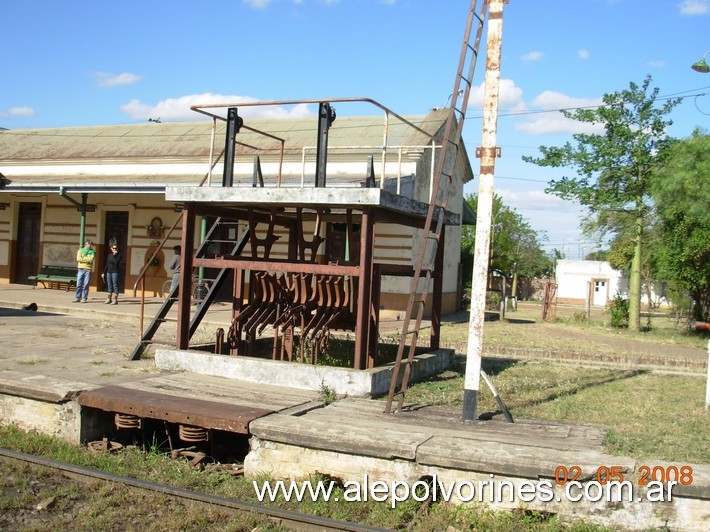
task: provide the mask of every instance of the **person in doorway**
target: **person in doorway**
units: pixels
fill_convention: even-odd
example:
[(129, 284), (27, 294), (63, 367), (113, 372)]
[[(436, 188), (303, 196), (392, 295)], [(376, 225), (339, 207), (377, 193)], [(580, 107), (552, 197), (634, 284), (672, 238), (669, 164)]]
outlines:
[(94, 262), (96, 254), (92, 247), (93, 243), (90, 239), (86, 239), (84, 246), (78, 250), (76, 258), (78, 267), (77, 273), (76, 290), (74, 303), (87, 303), (88, 299), (89, 285)]
[(170, 294), (174, 294), (175, 288), (179, 285), (180, 275), (181, 251), (181, 245), (177, 245), (173, 247), (174, 255), (168, 266), (168, 267), (172, 272), (172, 280), (170, 288)]
[(121, 259), (117, 243), (113, 241), (110, 244), (110, 251), (107, 257), (103, 272), (101, 276), (107, 286), (108, 296), (105, 302), (107, 304), (118, 304), (119, 287), (118, 284)]

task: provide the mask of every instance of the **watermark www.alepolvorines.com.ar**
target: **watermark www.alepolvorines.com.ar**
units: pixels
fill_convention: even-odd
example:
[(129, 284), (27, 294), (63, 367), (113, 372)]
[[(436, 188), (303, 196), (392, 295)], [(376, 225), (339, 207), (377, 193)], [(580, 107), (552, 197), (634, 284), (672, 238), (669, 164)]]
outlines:
[(387, 481), (370, 479), (369, 474), (364, 474), (361, 481), (347, 481), (342, 484), (333, 480), (273, 481), (265, 480), (261, 482), (252, 481), (257, 500), (273, 502), (280, 497), (287, 501), (320, 500), (326, 501), (365, 502), (370, 501), (383, 502), (388, 501), (393, 509), (399, 503), (412, 499), (419, 502), (428, 500), (448, 502), (457, 500), (463, 502), (513, 503), (517, 501), (525, 503), (538, 502), (545, 503), (554, 501), (559, 502), (564, 498), (571, 502), (587, 501), (592, 502), (663, 502), (672, 500), (672, 488), (677, 482), (650, 481), (641, 493), (636, 493), (634, 484), (629, 481), (612, 481), (603, 483), (598, 481), (579, 482), (571, 481), (561, 486), (562, 493), (555, 494), (555, 483), (550, 480), (523, 480), (515, 483), (509, 480), (496, 480), (491, 473), (489, 480), (469, 481), (442, 481), (435, 476), (411, 483), (398, 480)]

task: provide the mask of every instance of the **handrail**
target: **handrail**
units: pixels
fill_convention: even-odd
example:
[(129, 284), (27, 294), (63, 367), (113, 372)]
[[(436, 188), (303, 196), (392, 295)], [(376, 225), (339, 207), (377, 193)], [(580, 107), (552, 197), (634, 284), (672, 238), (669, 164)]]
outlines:
[[(275, 100), (269, 101), (247, 102), (224, 103), (218, 104), (199, 104), (191, 106), (191, 110), (222, 120), (226, 120), (226, 118), (206, 110), (211, 109), (234, 107), (271, 106), (280, 105), (316, 104), (325, 103), (351, 103), (356, 102), (369, 103), (379, 108), (388, 114), (390, 114), (414, 129), (426, 136), (431, 140), (435, 139), (440, 140), (439, 138), (425, 131), (395, 112), (371, 98), (359, 97), (348, 97), (344, 98), (331, 98), (315, 99), (293, 100)], [(264, 134), (264, 132), (248, 128), (253, 131)]]
[[(439, 148), (436, 144), (442, 138), (431, 134), (387, 107), (370, 98), (358, 97), (341, 98), (306, 99), (302, 100), (281, 100), (203, 104), (197, 104), (190, 107), (194, 111), (213, 118), (213, 128), (217, 119), (226, 121), (226, 117), (219, 115), (212, 110), (229, 108), (309, 104), (332, 103), (369, 103), (384, 111), (383, 144), (370, 147), (381, 151), (381, 173), (380, 188), (384, 186), (387, 161), (387, 153), (399, 148), (397, 188), (400, 189), (401, 157), (401, 146), (388, 146), (388, 137), (390, 122), (388, 117), (393, 116), (403, 123), (427, 137), (432, 143), (420, 148), (424, 149)], [(281, 144), (279, 167), (279, 173), (277, 181), (277, 188), (281, 185), (281, 177), (284, 156), (285, 148), (285, 140), (263, 131), (242, 124), (241, 128), (272, 138), (279, 140)], [(306, 151), (316, 148), (301, 146), (297, 148), (301, 153), (301, 188), (304, 188), (306, 156)], [(368, 146), (339, 146), (328, 148), (329, 152), (340, 150), (364, 149)], [(412, 149), (420, 146), (411, 146)]]

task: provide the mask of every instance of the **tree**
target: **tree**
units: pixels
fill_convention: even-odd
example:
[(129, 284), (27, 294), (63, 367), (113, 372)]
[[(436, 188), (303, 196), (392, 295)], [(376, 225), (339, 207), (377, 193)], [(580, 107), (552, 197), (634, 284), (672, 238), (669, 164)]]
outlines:
[[(513, 291), (517, 286), (517, 277), (533, 278), (549, 274), (552, 269), (552, 260), (544, 254), (541, 248), (539, 235), (517, 211), (505, 205), (500, 196), (494, 194), (492, 213), (491, 247), (489, 271), (496, 270), (512, 281)], [(465, 272), (472, 272), (473, 256), (475, 245), (475, 227), (465, 226), (462, 233), (461, 261)], [(477, 210), (477, 194), (470, 194), (465, 198), (473, 210)]]
[(653, 172), (652, 192), (658, 215), (658, 235), (654, 246), (659, 278), (666, 282), (673, 291), (689, 294), (693, 302), (693, 317), (698, 320), (710, 321), (710, 209), (710, 189), (707, 185), (710, 181), (710, 136), (696, 129), (690, 139), (678, 142), (672, 148), (665, 164)]
[(681, 99), (669, 99), (657, 108), (658, 87), (648, 92), (652, 79), (648, 76), (640, 87), (632, 82), (627, 90), (604, 95), (600, 107), (561, 112), (569, 119), (602, 126), (605, 133), (582, 133), (573, 135), (576, 145), (568, 143), (561, 147), (539, 147), (543, 157), (537, 158), (526, 156), (522, 160), (542, 166), (575, 168), (578, 175), (550, 181), (547, 191), (564, 199), (574, 199), (587, 208), (591, 217), (595, 218), (597, 231), (602, 234), (609, 231), (619, 235), (619, 224), (625, 228), (626, 238), (634, 245), (629, 277), (629, 328), (640, 330), (641, 270), (645, 219), (650, 211), (650, 176), (653, 169), (664, 164), (672, 140), (667, 136), (666, 129), (673, 122), (665, 118)]

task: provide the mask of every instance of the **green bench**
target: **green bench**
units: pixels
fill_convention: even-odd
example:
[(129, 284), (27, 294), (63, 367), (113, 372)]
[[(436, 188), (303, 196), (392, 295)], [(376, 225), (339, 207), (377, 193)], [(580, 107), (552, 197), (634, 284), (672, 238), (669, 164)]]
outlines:
[(69, 291), (72, 285), (76, 286), (77, 268), (73, 267), (49, 265), (43, 265), (37, 275), (29, 276), (28, 281), (34, 281), (33, 290), (40, 283), (46, 288), (54, 285), (58, 285), (66, 284), (66, 291)]

